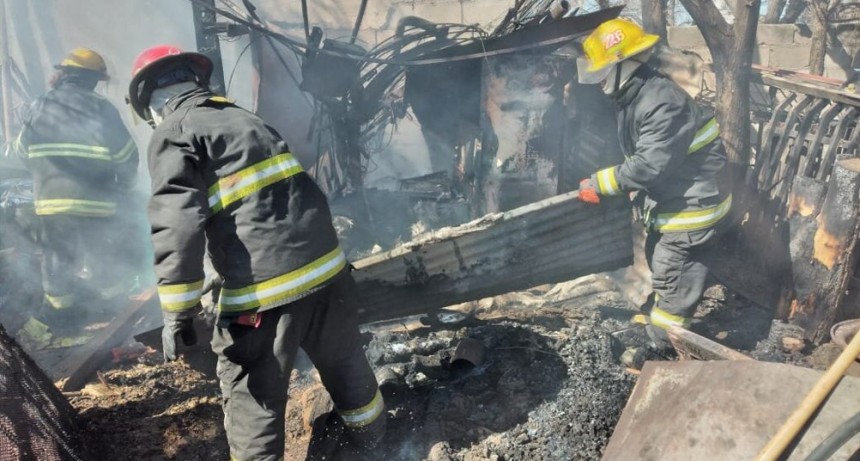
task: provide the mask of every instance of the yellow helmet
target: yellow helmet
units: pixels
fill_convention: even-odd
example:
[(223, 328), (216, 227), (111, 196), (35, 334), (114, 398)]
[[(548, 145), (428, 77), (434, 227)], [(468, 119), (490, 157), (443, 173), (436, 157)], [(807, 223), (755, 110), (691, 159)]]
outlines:
[(99, 54), (92, 50), (85, 48), (76, 48), (69, 53), (56, 68), (59, 69), (65, 68), (72, 69), (82, 69), (94, 72), (100, 75), (100, 79), (105, 80), (108, 78), (107, 73), (107, 68), (104, 60)]
[(612, 65), (632, 57), (650, 49), (659, 41), (659, 36), (648, 34), (637, 24), (627, 19), (617, 18), (601, 23), (583, 42), (583, 49), (585, 57), (585, 69), (581, 64), (578, 70), (581, 77), (590, 76), (589, 82), (582, 83), (596, 83), (604, 78)]

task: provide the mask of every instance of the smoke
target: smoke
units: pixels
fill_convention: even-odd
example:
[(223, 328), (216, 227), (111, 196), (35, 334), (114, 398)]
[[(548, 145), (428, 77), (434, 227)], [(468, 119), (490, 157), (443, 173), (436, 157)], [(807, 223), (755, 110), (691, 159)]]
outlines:
[[(16, 118), (11, 120), (9, 138), (14, 139), (31, 99), (39, 96), (48, 90), (48, 82), (55, 71), (53, 67), (72, 49), (82, 47), (96, 50), (106, 61), (110, 80), (99, 84), (96, 91), (116, 107), (140, 151), (137, 186), (121, 200), (123, 204), (113, 221), (113, 231), (107, 238), (122, 241), (118, 254), (105, 257), (105, 248), (90, 244), (89, 255), (76, 269), (82, 288), (94, 290), (93, 275), (106, 272), (124, 274), (123, 283), (128, 291), (153, 284), (152, 262), (145, 208), (149, 193), (149, 180), (145, 165), (145, 153), (151, 130), (149, 126), (134, 119), (125, 102), (133, 61), (139, 52), (149, 46), (167, 43), (194, 50), (195, 42), (190, 3), (172, 0), (137, 0), (133, 2), (117, 2), (109, 0), (90, 0), (86, 2), (6, 0), (0, 2), (4, 10), (6, 28), (4, 41), (9, 53), (6, 64), (20, 70), (20, 78), (29, 95), (13, 87), (15, 105), (12, 109)], [(7, 181), (0, 185), (0, 201), (5, 207), (0, 230), (0, 250), (16, 256), (13, 260), (3, 259), (0, 283), (0, 320), (11, 327), (20, 326), (21, 319), (37, 312), (41, 306), (39, 230), (39, 219), (33, 214), (32, 193), (18, 183)], [(21, 174), (7, 168), (13, 162), (7, 157), (0, 159), (0, 179)], [(81, 302), (93, 301), (89, 291)], [(116, 311), (126, 306), (107, 306)]]
[[(142, 49), (157, 44), (173, 44), (185, 49), (195, 49), (195, 39), (190, 2), (173, 0), (142, 0), (131, 2), (92, 0), (83, 8), (78, 4), (56, 0), (33, 2), (6, 0), (10, 59), (20, 67), (35, 96), (44, 92), (54, 66), (71, 48), (86, 47), (98, 51), (107, 61), (110, 81), (98, 88), (118, 109), (135, 140), (144, 162), (151, 130), (147, 124), (135, 121), (124, 102), (133, 60)], [(256, 35), (221, 39), (223, 65), (227, 94), (240, 105), (255, 111), (280, 132), (307, 169), (315, 165), (320, 155), (327, 147), (315, 134), (325, 129), (323, 119), (314, 119), (317, 103), (299, 88), (302, 77), (299, 61), (294, 54)], [(364, 182), (365, 187), (383, 189), (397, 193), (402, 179), (424, 175), (439, 170), (441, 164), (453, 174), (453, 148), (464, 144), (463, 139), (447, 139), (446, 151), (438, 152), (439, 144), (429, 148), (419, 119), (410, 111), (366, 145), (368, 153)], [(356, 42), (369, 49), (392, 36), (400, 19), (411, 14), (439, 23), (480, 23), (487, 31), (505, 15), (508, 6), (487, 0), (453, 3), (369, 2)], [(513, 158), (520, 152), (537, 148), (531, 143), (535, 127), (543, 126), (540, 113), (550, 106), (560, 104), (560, 86), (555, 85), (551, 97), (544, 91), (511, 91), (505, 96), (526, 109), (497, 112), (513, 122), (524, 116), (530, 117), (526, 130), (506, 131), (504, 124), (488, 127), (498, 137), (500, 158)], [(324, 28), (327, 38), (349, 38), (361, 0), (344, 1), (326, 0), (308, 3), (310, 23)], [(304, 36), (300, 3), (271, 0), (257, 0), (257, 13), (277, 29), (299, 40)], [(143, 161), (139, 167), (140, 177), (127, 215), (129, 228), (140, 228), (148, 191), (148, 176)], [(391, 216), (378, 211), (371, 214), (384, 222), (369, 227), (369, 233), (375, 235), (388, 228), (408, 227), (421, 217), (413, 210), (403, 213), (387, 210)], [(485, 77), (473, 74), (442, 77), (444, 85), (463, 87), (457, 79), (471, 78), (478, 82)], [(476, 110), (474, 127), (454, 127), (470, 133), (477, 128), (477, 111), (484, 103), (479, 84), (474, 95)], [(457, 210), (438, 213), (459, 217), (447, 224), (457, 224), (470, 216)], [(558, 173), (547, 164), (537, 169), (539, 175), (557, 177)], [(437, 102), (436, 113), (444, 115), (451, 107)], [(221, 7), (233, 9), (239, 2), (219, 1)], [(381, 193), (378, 206), (390, 203), (389, 197)], [(150, 267), (142, 283), (153, 280)], [(557, 124), (550, 127), (556, 136), (561, 128)], [(491, 79), (483, 84), (492, 86), (501, 81)], [(557, 145), (537, 147), (550, 152)], [(127, 263), (139, 268), (139, 260)], [(547, 189), (539, 195), (548, 195), (554, 191)], [(464, 135), (452, 129), (455, 138)]]

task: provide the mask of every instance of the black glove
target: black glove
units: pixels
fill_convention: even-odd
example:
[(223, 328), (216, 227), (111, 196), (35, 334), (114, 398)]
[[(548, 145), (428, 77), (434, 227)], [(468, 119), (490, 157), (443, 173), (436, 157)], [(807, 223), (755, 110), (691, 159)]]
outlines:
[(197, 337), (196, 332), (193, 326), (193, 319), (198, 308), (194, 308), (181, 312), (163, 312), (164, 324), (162, 332), (162, 338), (164, 358), (166, 362), (176, 360), (176, 338), (178, 334), (181, 338), (184, 346), (194, 346), (197, 342)]

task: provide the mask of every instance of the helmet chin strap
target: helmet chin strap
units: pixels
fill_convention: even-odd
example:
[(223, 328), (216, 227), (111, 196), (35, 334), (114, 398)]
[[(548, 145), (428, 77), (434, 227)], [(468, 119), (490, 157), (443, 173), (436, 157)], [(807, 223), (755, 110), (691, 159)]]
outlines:
[(622, 69), (622, 62), (618, 62), (616, 65), (615, 72), (614, 86), (613, 87), (612, 94), (613, 94), (619, 91), (621, 85)]
[(621, 84), (622, 62), (617, 62), (619, 63), (613, 64), (613, 70), (607, 77), (601, 85), (601, 88), (606, 95), (611, 95), (617, 92), (620, 88)]
[(646, 61), (634, 58), (633, 58), (614, 64), (614, 77), (610, 74), (606, 79), (612, 79), (612, 85), (610, 86), (608, 80), (601, 86), (605, 94), (610, 95), (614, 94), (620, 91), (621, 87), (627, 83), (634, 72), (642, 65), (646, 63)]

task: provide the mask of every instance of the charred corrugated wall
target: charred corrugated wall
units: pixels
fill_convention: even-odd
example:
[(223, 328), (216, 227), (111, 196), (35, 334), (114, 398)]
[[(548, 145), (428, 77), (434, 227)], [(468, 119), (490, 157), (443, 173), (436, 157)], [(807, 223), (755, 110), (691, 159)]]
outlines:
[(91, 459), (81, 443), (81, 429), (78, 425), (77, 414), (61, 393), (15, 341), (7, 333), (0, 325), (0, 461), (29, 461), (82, 460)]

